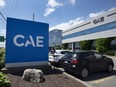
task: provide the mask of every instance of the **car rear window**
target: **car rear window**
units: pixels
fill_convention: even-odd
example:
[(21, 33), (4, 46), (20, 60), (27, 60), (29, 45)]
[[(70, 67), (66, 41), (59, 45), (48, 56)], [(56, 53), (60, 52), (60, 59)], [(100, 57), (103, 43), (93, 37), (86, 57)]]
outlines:
[(69, 52), (70, 53), (66, 53), (64, 56), (64, 58), (71, 59), (77, 59), (78, 58), (78, 54), (77, 53), (73, 53)]
[(61, 54), (65, 54), (69, 52), (70, 51), (61, 51)]
[(72, 53), (66, 53), (64, 56), (65, 58), (69, 58), (72, 57)]
[(79, 55), (78, 53), (73, 53), (72, 56), (71, 60), (72, 59), (76, 59), (80, 56)]
[(81, 52), (79, 57), (82, 58), (90, 58), (91, 54), (90, 52), (83, 52), (82, 54)]

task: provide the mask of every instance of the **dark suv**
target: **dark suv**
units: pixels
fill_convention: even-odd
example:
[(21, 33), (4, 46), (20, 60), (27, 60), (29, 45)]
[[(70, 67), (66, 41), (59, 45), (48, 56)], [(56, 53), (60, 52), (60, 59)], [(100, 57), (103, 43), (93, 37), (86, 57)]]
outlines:
[[(69, 72), (69, 71), (74, 73), (75, 74), (79, 75), (81, 78), (85, 78), (89, 75), (88, 74), (93, 72), (106, 70), (110, 72), (113, 70), (114, 64), (112, 60), (113, 59), (108, 58), (105, 56), (104, 56), (97, 52), (89, 51), (81, 51), (77, 52), (71, 52), (66, 54), (62, 60), (62, 66), (64, 69), (64, 70)], [(70, 53), (70, 57), (66, 55), (69, 55)]]

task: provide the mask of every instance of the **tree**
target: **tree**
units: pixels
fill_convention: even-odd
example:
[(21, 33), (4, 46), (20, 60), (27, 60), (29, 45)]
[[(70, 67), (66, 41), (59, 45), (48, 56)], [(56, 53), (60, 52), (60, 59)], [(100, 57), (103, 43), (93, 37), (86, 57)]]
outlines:
[(5, 49), (1, 48), (3, 49), (0, 49), (0, 70), (4, 67), (5, 59)]
[(84, 41), (80, 41), (81, 50), (91, 50), (93, 42), (93, 40), (88, 40)]
[(62, 48), (61, 47), (60, 45), (56, 45), (55, 47), (57, 51), (58, 50)]
[(68, 43), (64, 43), (63, 45), (62, 43), (62, 49), (67, 49), (68, 47)]
[(107, 52), (109, 49), (110, 51), (111, 41), (114, 39), (112, 38), (99, 38), (101, 39), (96, 39), (96, 50), (101, 53)]

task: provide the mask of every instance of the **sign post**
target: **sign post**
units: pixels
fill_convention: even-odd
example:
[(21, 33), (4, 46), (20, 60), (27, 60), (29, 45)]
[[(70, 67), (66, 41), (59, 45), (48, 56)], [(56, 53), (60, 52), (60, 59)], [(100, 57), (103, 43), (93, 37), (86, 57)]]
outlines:
[(49, 31), (48, 28), (49, 25), (45, 23), (36, 22), (23, 20), (16, 19), (10, 18), (7, 19), (7, 24), (6, 41), (6, 61), (5, 66), (6, 68), (13, 67), (19, 67), (28, 66), (43, 65), (48, 63), (48, 32)]

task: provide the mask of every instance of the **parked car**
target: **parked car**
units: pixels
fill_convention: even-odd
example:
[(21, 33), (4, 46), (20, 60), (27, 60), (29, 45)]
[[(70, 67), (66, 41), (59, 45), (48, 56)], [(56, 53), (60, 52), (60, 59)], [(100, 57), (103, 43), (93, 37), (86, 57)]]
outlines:
[(49, 54), (49, 61), (51, 65), (56, 66), (60, 66), (60, 63), (61, 59), (64, 55), (65, 54), (71, 51), (67, 50), (57, 50), (54, 52), (51, 51)]
[[(69, 59), (69, 57), (67, 58), (63, 58), (62, 61), (62, 65), (65, 71), (72, 72), (75, 74), (80, 76), (80, 77), (84, 79), (85, 78), (91, 73), (93, 72), (106, 70), (110, 72), (114, 71), (113, 70), (114, 64), (112, 59), (108, 58), (105, 56), (104, 56), (97, 52), (89, 51), (81, 51), (77, 52), (73, 52), (69, 54), (72, 55)], [(66, 53), (65, 57), (67, 55)]]

